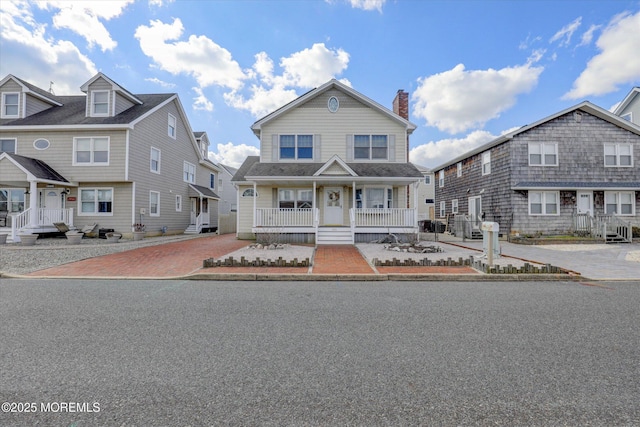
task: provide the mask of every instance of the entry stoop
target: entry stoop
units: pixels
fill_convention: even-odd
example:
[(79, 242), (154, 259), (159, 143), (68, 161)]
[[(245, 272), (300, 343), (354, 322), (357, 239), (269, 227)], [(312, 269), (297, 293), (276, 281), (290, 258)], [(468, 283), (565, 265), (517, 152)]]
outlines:
[(316, 245), (339, 245), (337, 244), (353, 245), (354, 243), (353, 238), (350, 227), (319, 227), (317, 230), (316, 241)]

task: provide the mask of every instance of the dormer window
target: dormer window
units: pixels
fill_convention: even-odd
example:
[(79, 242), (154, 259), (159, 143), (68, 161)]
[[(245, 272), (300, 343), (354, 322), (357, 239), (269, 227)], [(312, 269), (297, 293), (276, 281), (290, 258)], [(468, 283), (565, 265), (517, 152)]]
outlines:
[(2, 107), (1, 116), (3, 118), (19, 118), (19, 93), (2, 93), (2, 102), (1, 109)]
[(92, 91), (91, 114), (93, 116), (108, 116), (109, 110), (109, 91)]

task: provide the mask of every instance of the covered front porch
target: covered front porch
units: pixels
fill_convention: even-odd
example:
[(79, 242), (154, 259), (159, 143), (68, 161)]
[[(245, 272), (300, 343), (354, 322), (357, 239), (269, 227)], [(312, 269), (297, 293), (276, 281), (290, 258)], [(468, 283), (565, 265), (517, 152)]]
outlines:
[(59, 231), (53, 223), (63, 222), (72, 228), (74, 224), (74, 208), (67, 208), (67, 196), (70, 192), (70, 188), (78, 185), (69, 181), (42, 161), (9, 153), (0, 153), (1, 170), (0, 177), (0, 213), (3, 218), (0, 232), (9, 234), (9, 239), (16, 242), (20, 241), (20, 234), (33, 234), (53, 232)]
[[(363, 182), (351, 181), (348, 185), (344, 182), (314, 180), (306, 185), (300, 184), (294, 187), (291, 183), (275, 183), (268, 187), (254, 183), (253, 194), (265, 194), (263, 200), (254, 199), (253, 220), (252, 230), (258, 241), (281, 241), (301, 243), (330, 244), (351, 244), (375, 240), (390, 233), (403, 236), (418, 235), (417, 209), (413, 207), (399, 207), (408, 205), (408, 188), (415, 184), (411, 182), (401, 185), (391, 185), (385, 182), (373, 181)], [(266, 202), (274, 207), (262, 207)], [(417, 192), (413, 191), (411, 195), (415, 198)], [(411, 206), (417, 206), (414, 200)]]

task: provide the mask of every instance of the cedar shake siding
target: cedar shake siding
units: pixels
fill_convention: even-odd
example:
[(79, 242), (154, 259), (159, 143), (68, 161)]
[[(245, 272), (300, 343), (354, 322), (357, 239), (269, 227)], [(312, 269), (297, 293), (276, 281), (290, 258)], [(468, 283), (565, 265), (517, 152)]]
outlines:
[[(458, 199), (458, 215), (469, 215), (469, 197), (480, 197), (485, 220), (499, 222), (501, 234), (532, 234), (553, 235), (570, 233), (573, 228), (573, 218), (577, 211), (577, 197), (582, 191), (592, 196), (593, 216), (605, 215), (605, 195), (622, 192), (633, 199), (633, 215), (621, 215), (620, 219), (640, 226), (640, 127), (628, 123), (592, 104), (585, 102), (573, 108), (499, 138), (434, 170), (436, 202), (436, 216), (440, 217), (440, 202), (445, 201), (445, 214), (452, 224), (452, 200)], [(632, 152), (631, 166), (605, 166), (605, 144), (613, 146), (622, 153)], [(549, 208), (552, 213), (530, 214), (532, 192), (537, 197), (544, 192), (551, 192), (550, 199), (556, 207)], [(482, 175), (482, 157), (489, 151), (491, 160), (491, 174)], [(547, 147), (549, 156), (540, 162), (536, 156), (538, 147)], [(444, 170), (444, 187), (439, 186), (439, 172)], [(534, 164), (530, 164), (530, 148), (534, 154)], [(462, 175), (458, 177), (458, 163), (462, 168)], [(627, 155), (623, 162), (630, 161)]]

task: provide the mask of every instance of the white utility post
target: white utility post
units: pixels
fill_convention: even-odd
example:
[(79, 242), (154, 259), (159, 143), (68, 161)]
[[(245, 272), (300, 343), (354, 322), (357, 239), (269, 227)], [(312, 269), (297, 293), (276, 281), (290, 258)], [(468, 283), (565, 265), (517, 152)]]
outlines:
[(487, 258), (489, 266), (493, 266), (494, 251), (496, 256), (499, 256), (499, 246), (497, 238), (498, 238), (499, 224), (496, 222), (482, 222), (481, 227), (483, 234), (483, 249), (486, 248), (485, 254)]

